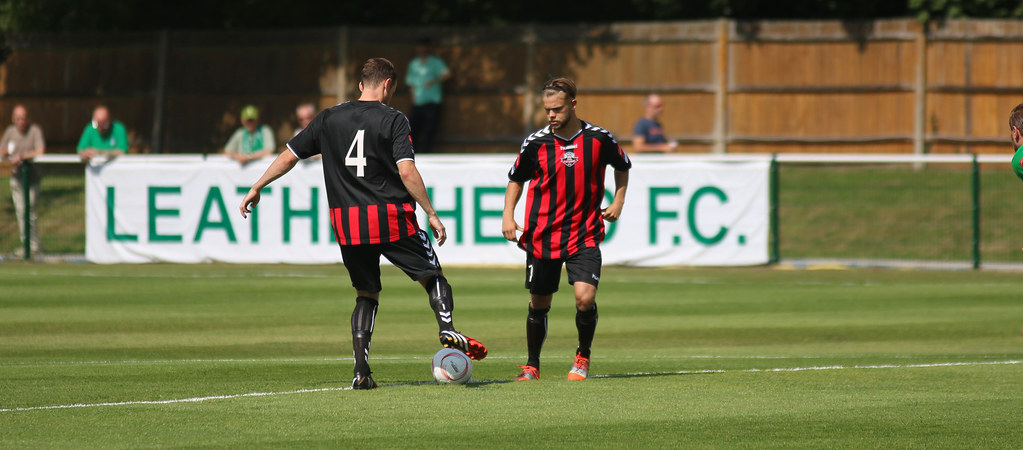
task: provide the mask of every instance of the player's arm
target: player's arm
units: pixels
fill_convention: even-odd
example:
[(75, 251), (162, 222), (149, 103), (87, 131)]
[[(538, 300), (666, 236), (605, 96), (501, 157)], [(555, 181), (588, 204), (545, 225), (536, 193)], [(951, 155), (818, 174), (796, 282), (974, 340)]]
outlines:
[(510, 241), (517, 242), (516, 232), (525, 230), (515, 222), (514, 215), (514, 210), (517, 205), (523, 191), (523, 183), (520, 182), (510, 181), (507, 186), (506, 190), (504, 210), (503, 209), (502, 231), (505, 238)]
[(603, 210), (603, 218), (609, 222), (613, 222), (617, 221), (623, 208), (628, 182), (628, 171), (623, 171), (615, 170), (614, 174), (615, 184), (615, 193), (612, 201), (608, 208)]
[(267, 169), (257, 182), (253, 185), (243, 199), (240, 207), (240, 211), (243, 218), (246, 218), (252, 207), (256, 206), (260, 200), (260, 193), (262, 189), (291, 170), (297, 163), (299, 159), (292, 151), (285, 151), (280, 154)]
[(446, 240), (446, 231), (444, 226), (432, 205), (423, 181), (421, 175), (415, 165), (414, 160), (406, 159), (397, 163), (399, 174), (406, 189), (427, 215), (429, 225), (439, 246), (443, 244)]

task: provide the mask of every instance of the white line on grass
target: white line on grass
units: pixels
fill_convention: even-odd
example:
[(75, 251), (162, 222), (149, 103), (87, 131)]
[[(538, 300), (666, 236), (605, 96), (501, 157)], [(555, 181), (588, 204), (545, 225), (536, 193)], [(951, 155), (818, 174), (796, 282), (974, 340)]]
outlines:
[[(691, 370), (667, 372), (640, 372), (621, 374), (594, 375), (590, 378), (621, 378), (647, 376), (656, 376), (727, 373), (732, 372), (744, 373), (789, 372), (837, 370), (909, 368), (925, 368), (944, 367), (1023, 364), (1023, 360), (1008, 360), (1006, 361), (958, 362), (898, 365), (892, 364), (883, 365), (829, 366), (821, 366), (786, 368), (752, 369), (732, 370)], [(303, 389), (289, 391), (249, 393), (150, 401), (131, 401), (40, 406), (9, 408), (0, 408), (0, 412), (20, 412), (29, 411), (113, 406), (154, 405), (185, 403), (195, 403), (213, 400), (219, 400), (252, 397), (260, 397), (351, 390), (351, 387), (331, 387), (327, 388)], [(496, 383), (510, 381), (509, 380), (475, 380), (470, 383), (479, 384)], [(432, 384), (432, 382), (391, 383), (390, 386)]]
[[(311, 357), (307, 358), (202, 358), (149, 360), (136, 359), (126, 360), (97, 360), (75, 361), (20, 361), (0, 362), (0, 367), (9, 366), (65, 366), (88, 365), (123, 365), (146, 364), (213, 363), (259, 363), (322, 362), (351, 361), (351, 357)], [(652, 355), (653, 359), (821, 359), (825, 356), (747, 355)], [(401, 360), (405, 359), (422, 360), (433, 359), (429, 356), (375, 356), (373, 360)], [(487, 358), (493, 360), (524, 359), (528, 355), (508, 355), (502, 356), (492, 355)], [(575, 356), (566, 356), (550, 355), (544, 359), (570, 359)], [(616, 358), (633, 359), (633, 356), (625, 355)]]
[(10, 275), (23, 276), (27, 275), (52, 277), (56, 276), (67, 277), (100, 278), (181, 278), (204, 279), (255, 278), (332, 278), (338, 275), (334, 273), (305, 273), (273, 272), (251, 273), (220, 274), (212, 273), (193, 273), (189, 274), (181, 273), (112, 273), (85, 271), (76, 272), (46, 271), (32, 270), (28, 271), (10, 270), (0, 270), (0, 275), (6, 276)]
[(191, 403), (202, 402), (212, 400), (218, 400), (251, 397), (258, 397), (321, 392), (351, 390), (351, 387), (329, 387), (331, 388), (302, 389), (290, 391), (274, 392), (263, 392), (187, 398), (183, 399), (177, 399), (150, 401), (131, 401), (59, 405), (13, 408), (1, 408), (0, 412), (9, 412), (43, 410), (100, 407), (109, 406), (150, 405), (172, 404), (179, 403)]
[(1023, 360), (1008, 360), (1006, 361), (986, 361), (964, 362), (933, 363), (911, 364), (862, 365), (846, 366), (841, 365), (829, 366), (818, 366), (787, 368), (750, 369), (734, 370), (689, 370), (669, 372), (639, 372), (620, 374), (595, 375), (591, 378), (609, 378), (639, 376), (656, 376), (736, 372), (745, 373), (780, 372), (790, 372), (836, 370), (877, 369), (906, 368), (924, 368), (966, 366), (999, 365), (1008, 365), (1023, 364)]

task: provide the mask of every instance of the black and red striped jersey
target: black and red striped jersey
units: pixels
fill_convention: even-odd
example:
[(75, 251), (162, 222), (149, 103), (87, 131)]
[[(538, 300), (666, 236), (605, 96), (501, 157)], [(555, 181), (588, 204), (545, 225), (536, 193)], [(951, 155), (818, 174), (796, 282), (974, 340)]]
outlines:
[(596, 247), (604, 239), (604, 226), (600, 207), (605, 193), (605, 169), (608, 164), (620, 172), (631, 169), (631, 161), (609, 131), (582, 121), (582, 128), (573, 138), (565, 139), (554, 134), (549, 125), (525, 138), (515, 163), (507, 175), (511, 181), (522, 183), (528, 181), (524, 230), (519, 241), (520, 246), (535, 257), (543, 259), (558, 259), (566, 257), (583, 248)]
[(288, 142), (287, 147), (300, 159), (321, 155), (331, 221), (337, 242), (341, 245), (374, 244), (392, 242), (417, 233), (420, 229), (415, 216), (415, 203), (402, 181), (396, 163), (405, 160), (414, 160), (414, 152), (409, 135), (410, 128), (406, 116), (397, 110), (377, 101), (349, 101), (324, 110), (301, 132)]

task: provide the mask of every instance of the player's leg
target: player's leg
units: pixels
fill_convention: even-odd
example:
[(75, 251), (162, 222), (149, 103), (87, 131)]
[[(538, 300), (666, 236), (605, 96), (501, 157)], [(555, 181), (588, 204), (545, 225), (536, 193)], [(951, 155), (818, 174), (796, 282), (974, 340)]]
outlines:
[(424, 287), (428, 295), (430, 307), (434, 311), (439, 330), (439, 332), (450, 331), (454, 331), (453, 320), (453, 297), (451, 287), (442, 271), (438, 271), (438, 273), (421, 278), (417, 281)]
[(405, 272), (410, 278), (419, 282), (427, 292), (428, 300), (438, 325), (440, 342), (444, 347), (457, 348), (476, 360), (485, 358), (488, 350), (481, 342), (458, 332), (453, 325), (453, 311), (454, 305), (452, 289), (446, 278), (425, 232), (421, 231), (416, 234), (382, 246), (384, 256), (397, 267)]
[(597, 305), (595, 299), (600, 276), (601, 262), (601, 254), (599, 248), (595, 247), (581, 250), (569, 257), (566, 263), (566, 269), (575, 294), (576, 302), (576, 315), (575, 319), (578, 335), (578, 345), (576, 355), (571, 369), (567, 378), (571, 380), (582, 380), (588, 376), (591, 348), (598, 320)]
[(371, 375), (368, 359), (378, 306), (379, 294), (381, 289), (379, 263), (379, 248), (375, 245), (363, 245), (359, 246), (341, 246), (342, 258), (349, 273), (353, 286), (357, 292), (356, 304), (351, 317), (351, 325), (353, 349), (354, 367), (353, 389), (371, 389), (377, 386)]
[(547, 316), (550, 310), (553, 295), (558, 289), (561, 273), (562, 260), (542, 260), (528, 254), (526, 268), (526, 287), (530, 292), (531, 296), (526, 323), (526, 335), (528, 355), (526, 365), (520, 366), (523, 370), (516, 380), (526, 380), (539, 378), (540, 357), (548, 330)]

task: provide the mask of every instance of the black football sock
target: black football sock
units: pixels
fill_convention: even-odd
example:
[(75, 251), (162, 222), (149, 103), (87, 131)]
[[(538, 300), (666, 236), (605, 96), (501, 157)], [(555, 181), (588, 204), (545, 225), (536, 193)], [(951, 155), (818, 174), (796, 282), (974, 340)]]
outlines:
[(579, 338), (579, 345), (577, 349), (577, 354), (586, 358), (590, 358), (590, 349), (594, 336), (598, 320), (597, 306), (595, 303), (590, 311), (581, 311), (577, 310), (576, 318), (575, 320)]
[(527, 322), (527, 342), (528, 356), (527, 365), (535, 367), (539, 369), (540, 354), (547, 334), (547, 317), (550, 307), (540, 310), (529, 307)]
[(448, 283), (445, 277), (438, 275), (429, 286), (427, 289), (430, 305), (434, 312), (437, 322), (440, 331), (454, 331), (452, 314), (453, 308), (453, 297), (451, 287)]
[(351, 322), (353, 341), (353, 354), (355, 363), (354, 372), (355, 376), (364, 375), (368, 375), (370, 372), (368, 357), (378, 304), (378, 301), (371, 298), (359, 296), (356, 300), (356, 304), (351, 318)]

